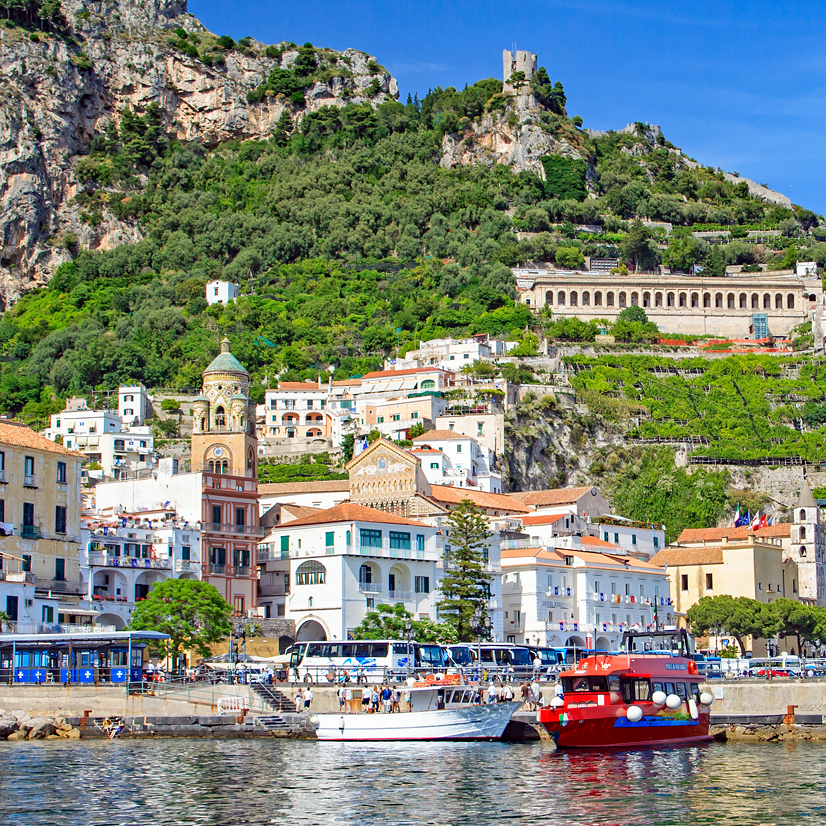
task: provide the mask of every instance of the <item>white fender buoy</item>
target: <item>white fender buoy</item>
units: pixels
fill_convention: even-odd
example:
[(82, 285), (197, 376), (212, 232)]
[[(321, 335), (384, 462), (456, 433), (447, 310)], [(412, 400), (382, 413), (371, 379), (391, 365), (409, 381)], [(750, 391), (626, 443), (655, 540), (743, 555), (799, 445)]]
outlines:
[(666, 699), (666, 705), (670, 710), (675, 710), (681, 706), (683, 702), (680, 697), (675, 694), (669, 694)]
[(314, 715), (310, 717), (310, 722), (315, 725), (317, 725), (320, 721), (318, 715)]
[(661, 691), (655, 691), (652, 695), (652, 702), (656, 705), (660, 706), (665, 705), (667, 698), (665, 692)]
[(706, 706), (710, 706), (713, 701), (713, 697), (711, 693), (707, 692), (700, 693), (699, 699), (700, 703)]
[(565, 702), (563, 698), (556, 696), (551, 700), (550, 705), (555, 708), (559, 708), (563, 706)]
[(633, 705), (628, 707), (626, 711), (626, 715), (627, 719), (631, 722), (638, 722), (642, 719), (643, 715), (642, 709), (637, 706)]
[(698, 720), (699, 714), (697, 704), (695, 698), (691, 697), (688, 702), (688, 706), (690, 715), (693, 720)]

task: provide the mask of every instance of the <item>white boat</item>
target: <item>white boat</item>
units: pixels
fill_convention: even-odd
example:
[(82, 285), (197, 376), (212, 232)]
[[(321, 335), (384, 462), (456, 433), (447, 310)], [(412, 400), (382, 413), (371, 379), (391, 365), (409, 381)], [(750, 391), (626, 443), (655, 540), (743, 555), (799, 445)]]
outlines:
[(404, 686), (402, 690), (410, 695), (412, 707), (410, 711), (391, 713), (316, 713), (310, 720), (317, 725), (317, 738), (324, 741), (459, 740), (497, 740), (501, 738), (512, 716), (523, 703), (518, 700), (479, 705), (471, 703), (476, 687), (446, 681)]

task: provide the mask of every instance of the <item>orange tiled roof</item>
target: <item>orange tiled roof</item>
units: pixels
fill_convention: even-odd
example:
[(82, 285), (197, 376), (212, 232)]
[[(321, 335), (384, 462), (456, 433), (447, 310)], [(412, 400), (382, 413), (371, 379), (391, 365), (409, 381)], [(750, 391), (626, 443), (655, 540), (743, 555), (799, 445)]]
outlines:
[(555, 550), (538, 547), (534, 548), (514, 549), (503, 549), (499, 552), (504, 565), (507, 560), (530, 557), (547, 561), (564, 562), (564, 554)]
[(693, 529), (684, 529), (678, 538), (676, 543), (683, 543), (705, 541), (722, 541), (723, 538), (731, 539), (745, 539), (751, 534), (767, 537), (790, 537), (790, 523), (781, 523), (752, 531), (749, 526)]
[(431, 440), (444, 440), (459, 439), (463, 440), (472, 439), (473, 437), (450, 430), (437, 430), (439, 429), (426, 432), (418, 436), (414, 437), (412, 441), (417, 442), (427, 442)]
[(0, 443), (25, 448), (49, 452), (81, 459), (86, 459), (84, 454), (66, 448), (48, 439), (25, 426), (3, 421), (0, 425)]
[(349, 491), (349, 480), (332, 480), (297, 482), (279, 483), (259, 483), (258, 488), (259, 495), (269, 495), (324, 492), (338, 492)]
[(718, 547), (703, 548), (671, 547), (660, 551), (650, 559), (650, 564), (662, 567), (666, 565), (675, 566), (684, 566), (714, 564), (723, 564), (722, 548)]
[(324, 382), (320, 388), (317, 382), (279, 382), (277, 390), (302, 391), (308, 391), (323, 392), (327, 389)]
[(470, 489), (439, 485), (431, 485), (432, 498), (440, 503), (457, 504), (467, 498), (480, 507), (487, 509), (491, 509), (516, 513), (527, 513), (531, 511), (516, 502), (508, 495), (491, 493)]
[(530, 526), (549, 525), (566, 517), (566, 514), (541, 514), (543, 515), (531, 516), (522, 517), (522, 522), (524, 526)]
[(547, 506), (574, 503), (591, 490), (593, 486), (554, 489), (510, 493), (508, 495), (526, 505), (539, 506)]
[(422, 522), (406, 519), (384, 511), (346, 502), (329, 509), (319, 510), (314, 514), (287, 523), (282, 527), (298, 527), (314, 525), (356, 521), (374, 523), (405, 525), (419, 527), (431, 527)]
[(616, 552), (623, 553), (623, 550), (620, 546), (592, 536), (581, 536), (580, 539), (582, 544), (605, 549), (611, 549), (610, 552)]
[(655, 571), (661, 567), (636, 558), (614, 553), (607, 552), (587, 551), (578, 550), (574, 549), (568, 553), (579, 558), (591, 565), (633, 569), (651, 571)]
[(312, 507), (292, 504), (283, 504), (281, 507), (282, 511), (286, 510), (296, 518), (301, 518), (317, 514), (321, 509)]

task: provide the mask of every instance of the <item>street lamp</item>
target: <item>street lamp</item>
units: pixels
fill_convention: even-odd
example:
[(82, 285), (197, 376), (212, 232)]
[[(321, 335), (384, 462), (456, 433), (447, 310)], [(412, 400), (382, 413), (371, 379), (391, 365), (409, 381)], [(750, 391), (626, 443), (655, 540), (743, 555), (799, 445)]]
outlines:
[(491, 624), (491, 620), (484, 606), (480, 603), (475, 610), (470, 623), (471, 630), (477, 637), (477, 657), (478, 681), (481, 682), (481, 640), (484, 635), (486, 639), (489, 635)]
[(407, 680), (409, 681), (411, 677), (411, 667), (412, 663), (411, 652), (411, 642), (413, 635), (413, 627), (412, 623), (409, 619), (405, 621), (404, 627), (406, 643), (407, 669)]

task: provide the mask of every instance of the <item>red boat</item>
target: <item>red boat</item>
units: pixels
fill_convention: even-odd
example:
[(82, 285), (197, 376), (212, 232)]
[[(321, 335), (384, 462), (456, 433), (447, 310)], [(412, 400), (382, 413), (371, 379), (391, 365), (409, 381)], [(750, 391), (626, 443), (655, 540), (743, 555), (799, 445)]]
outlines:
[(617, 654), (597, 654), (581, 660), (575, 669), (560, 674), (564, 697), (555, 697), (550, 706), (542, 706), (537, 712), (537, 721), (544, 725), (560, 748), (629, 748), (697, 743), (709, 740), (709, 708), (713, 700), (712, 695), (699, 689), (704, 677), (699, 674), (697, 664), (692, 657), (687, 632), (681, 629), (669, 631), (626, 632), (623, 637), (622, 652)]

